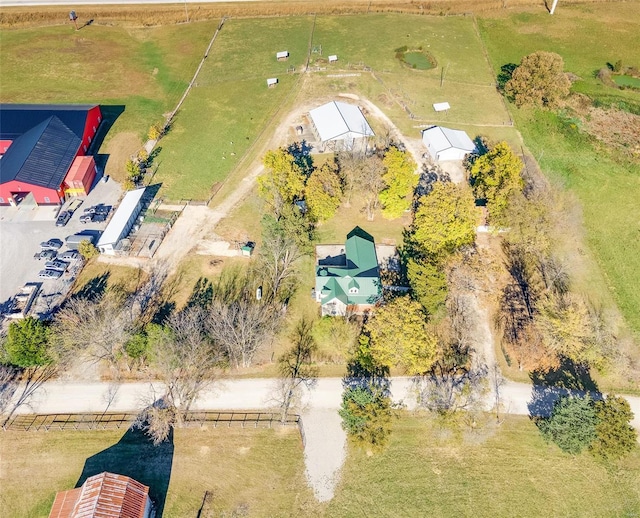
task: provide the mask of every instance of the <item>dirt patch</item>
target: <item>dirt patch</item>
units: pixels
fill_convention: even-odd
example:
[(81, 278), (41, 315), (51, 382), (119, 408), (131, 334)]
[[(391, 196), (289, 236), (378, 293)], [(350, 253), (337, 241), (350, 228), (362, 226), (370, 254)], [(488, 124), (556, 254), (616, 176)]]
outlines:
[(640, 159), (640, 116), (628, 112), (617, 110), (597, 108), (591, 108), (585, 117), (583, 122), (585, 131), (594, 136), (602, 142), (618, 151), (636, 159)]
[(122, 182), (125, 178), (125, 163), (131, 156), (137, 154), (143, 143), (136, 134), (132, 132), (121, 132), (112, 137), (101, 152), (109, 155), (106, 167), (105, 173), (117, 181)]

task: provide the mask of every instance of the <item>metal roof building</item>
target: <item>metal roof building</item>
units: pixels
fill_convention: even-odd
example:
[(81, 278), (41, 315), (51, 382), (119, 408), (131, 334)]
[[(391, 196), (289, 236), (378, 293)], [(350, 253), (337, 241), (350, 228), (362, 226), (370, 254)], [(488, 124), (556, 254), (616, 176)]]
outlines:
[(142, 199), (145, 192), (145, 187), (127, 192), (108, 225), (98, 241), (97, 247), (103, 254), (114, 255), (121, 240), (128, 235), (135, 223), (142, 209)]
[(436, 161), (459, 160), (463, 160), (466, 155), (474, 151), (476, 147), (474, 143), (464, 131), (437, 126), (434, 126), (427, 129), (422, 132), (422, 139), (430, 154)]
[(309, 114), (316, 133), (322, 143), (333, 142), (343, 142), (346, 147), (351, 147), (355, 139), (373, 136), (375, 135), (359, 107), (348, 103), (333, 101), (309, 111)]
[(74, 489), (57, 493), (48, 518), (150, 518), (153, 514), (153, 505), (148, 495), (149, 491), (148, 487), (127, 476), (105, 472), (88, 478), (81, 487)]

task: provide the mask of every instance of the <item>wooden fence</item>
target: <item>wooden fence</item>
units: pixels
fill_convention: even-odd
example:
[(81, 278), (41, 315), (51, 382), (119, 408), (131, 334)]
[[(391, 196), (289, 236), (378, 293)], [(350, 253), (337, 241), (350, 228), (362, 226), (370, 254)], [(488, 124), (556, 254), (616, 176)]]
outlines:
[[(122, 413), (88, 413), (72, 414), (68, 413), (50, 414), (35, 414), (15, 415), (2, 427), (6, 431), (22, 431), (26, 432), (55, 431), (102, 430), (126, 429), (133, 425), (138, 415), (134, 412)], [(243, 412), (191, 411), (186, 414), (183, 423), (184, 427), (200, 427), (208, 425), (213, 427), (270, 428), (277, 426), (289, 426), (293, 425), (298, 427), (303, 445), (305, 438), (301, 416), (297, 414), (289, 414), (283, 424), (280, 413), (266, 412)]]

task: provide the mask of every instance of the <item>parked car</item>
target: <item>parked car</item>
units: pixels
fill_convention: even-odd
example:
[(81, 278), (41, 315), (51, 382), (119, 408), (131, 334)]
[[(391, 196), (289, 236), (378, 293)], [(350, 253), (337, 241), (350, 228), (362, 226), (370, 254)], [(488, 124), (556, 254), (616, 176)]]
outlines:
[(80, 216), (79, 221), (84, 224), (88, 223), (93, 222), (94, 213), (84, 213), (84, 214)]
[(49, 270), (58, 270), (64, 272), (66, 271), (69, 266), (69, 263), (58, 259), (51, 261), (45, 263), (45, 268)]
[(59, 270), (47, 269), (43, 270), (41, 270), (38, 275), (40, 278), (47, 279), (55, 279), (60, 278), (63, 274), (63, 272)]
[(61, 227), (65, 226), (71, 218), (72, 214), (71, 212), (67, 211), (62, 211), (58, 216), (58, 217), (56, 221), (56, 226)]
[(73, 261), (81, 258), (81, 256), (79, 252), (75, 250), (68, 250), (58, 256), (58, 260), (59, 259), (66, 261)]
[(44, 249), (34, 255), (34, 258), (40, 260), (44, 259), (49, 260), (53, 260), (56, 258), (57, 254), (56, 250), (50, 249)]
[(40, 243), (40, 247), (43, 249), (47, 249), (58, 250), (62, 247), (63, 243), (60, 239), (56, 239), (54, 238)]
[(112, 206), (102, 204), (98, 204), (84, 209), (83, 213), (88, 214), (86, 213), (93, 214), (101, 214), (108, 215), (112, 209)]

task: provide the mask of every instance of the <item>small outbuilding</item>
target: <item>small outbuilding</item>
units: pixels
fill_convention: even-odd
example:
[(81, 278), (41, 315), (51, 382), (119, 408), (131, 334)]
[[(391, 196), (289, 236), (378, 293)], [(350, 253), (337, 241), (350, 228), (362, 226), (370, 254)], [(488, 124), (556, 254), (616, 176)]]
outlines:
[(438, 112), (447, 111), (450, 109), (450, 104), (447, 102), (441, 102), (439, 103), (434, 103), (433, 105), (434, 111)]
[(342, 147), (346, 149), (353, 149), (356, 140), (374, 136), (374, 133), (362, 112), (358, 106), (343, 102), (332, 101), (310, 111), (309, 113), (313, 128), (316, 135), (323, 144), (330, 143), (335, 147)]
[(427, 129), (422, 132), (422, 139), (432, 158), (437, 161), (463, 160), (467, 154), (474, 152), (476, 148), (474, 143), (464, 131), (437, 126), (434, 126)]
[(287, 51), (281, 51), (276, 53), (276, 57), (278, 61), (285, 61), (287, 60), (289, 56), (289, 52)]
[(336, 55), (329, 55), (328, 57), (328, 61), (329, 63), (333, 63), (338, 61), (338, 56)]
[(90, 191), (97, 173), (97, 168), (93, 156), (77, 156), (65, 178), (64, 183), (64, 190), (66, 195), (71, 196), (76, 196), (87, 195)]
[(145, 187), (127, 192), (114, 215), (98, 241), (97, 247), (101, 253), (109, 255), (115, 255), (121, 240), (127, 236), (135, 224), (143, 206), (143, 196), (145, 192)]
[(266, 80), (268, 88), (272, 88), (275, 87), (278, 83), (278, 78), (269, 78)]

